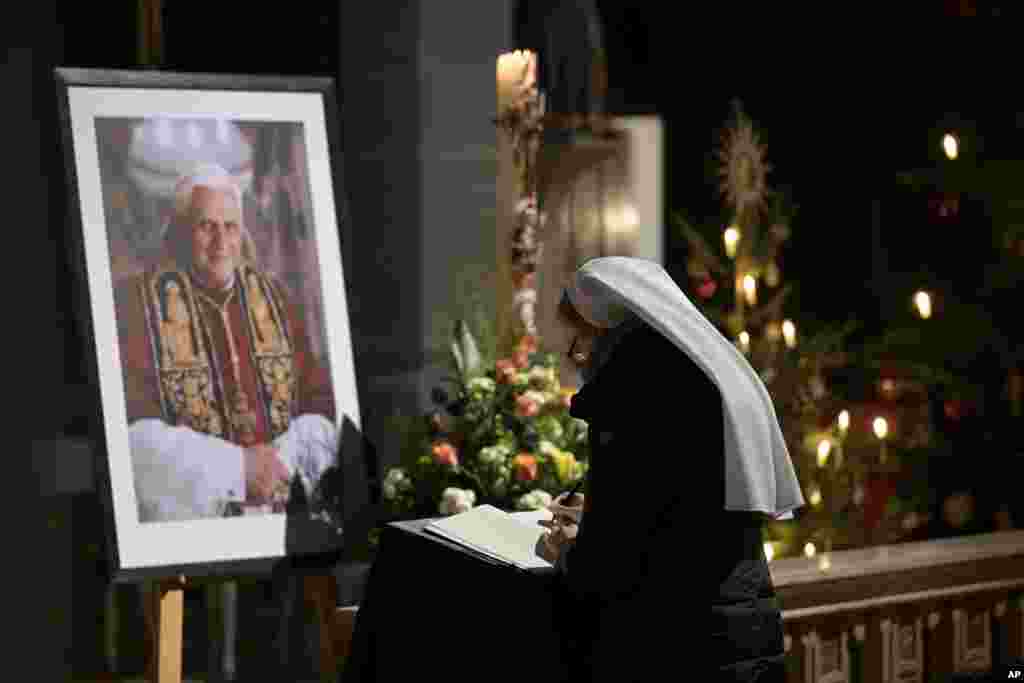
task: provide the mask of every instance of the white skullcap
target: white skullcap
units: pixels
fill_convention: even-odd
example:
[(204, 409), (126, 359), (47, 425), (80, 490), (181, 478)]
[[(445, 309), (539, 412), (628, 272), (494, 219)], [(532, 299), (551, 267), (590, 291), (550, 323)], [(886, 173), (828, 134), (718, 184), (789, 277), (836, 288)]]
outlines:
[(792, 518), (792, 511), (806, 504), (769, 393), (760, 377), (741, 352), (713, 326), (688, 299), (660, 264), (644, 259), (614, 256), (591, 259), (577, 270), (565, 294), (581, 316), (596, 327), (614, 327), (635, 315), (669, 339), (692, 359), (717, 385), (723, 400), (726, 490), (725, 509), (735, 511), (759, 511), (778, 518)]
[(178, 215), (186, 215), (191, 208), (192, 195), (195, 187), (206, 187), (210, 189), (227, 192), (237, 201), (239, 207), (242, 207), (242, 191), (237, 179), (221, 166), (213, 163), (199, 163), (194, 166), (189, 173), (181, 176), (175, 185), (175, 207)]

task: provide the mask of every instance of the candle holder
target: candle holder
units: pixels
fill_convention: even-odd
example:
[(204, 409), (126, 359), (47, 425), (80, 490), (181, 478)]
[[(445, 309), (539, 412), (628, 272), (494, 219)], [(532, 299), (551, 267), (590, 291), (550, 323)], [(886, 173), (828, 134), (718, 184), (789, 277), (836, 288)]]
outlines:
[(535, 310), (537, 295), (534, 281), (543, 250), (539, 235), (546, 222), (546, 216), (540, 211), (537, 194), (537, 157), (544, 131), (545, 99), (536, 84), (537, 57), (535, 53), (527, 50), (500, 56), (498, 63), (498, 116), (492, 121), (502, 133), (506, 135), (513, 149), (513, 161), (520, 175), (518, 185), (519, 200), (515, 208), (516, 223), (510, 238), (510, 260), (513, 280), (512, 305), (517, 314), (521, 334), (536, 337)]

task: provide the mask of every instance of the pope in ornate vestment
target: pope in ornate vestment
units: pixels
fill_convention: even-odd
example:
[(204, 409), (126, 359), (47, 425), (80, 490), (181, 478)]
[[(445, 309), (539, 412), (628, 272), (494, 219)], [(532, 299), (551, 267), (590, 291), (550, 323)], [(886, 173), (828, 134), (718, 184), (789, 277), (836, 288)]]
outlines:
[(240, 191), (223, 169), (206, 166), (177, 183), (176, 215), (166, 234), (167, 257), (160, 263), (116, 286), (116, 308), (134, 478), (140, 521), (163, 521), (225, 516), (243, 510), (280, 510), (296, 475), (310, 494), (326, 468), (333, 464), (338, 445), (333, 393), (329, 373), (311, 353), (301, 311), (277, 279), (255, 264), (251, 241), (242, 224)]

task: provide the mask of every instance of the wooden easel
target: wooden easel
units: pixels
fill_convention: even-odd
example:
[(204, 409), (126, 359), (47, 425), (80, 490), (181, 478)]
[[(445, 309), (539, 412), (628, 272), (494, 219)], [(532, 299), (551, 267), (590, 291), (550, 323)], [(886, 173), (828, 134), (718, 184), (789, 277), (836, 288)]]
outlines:
[[(184, 590), (190, 581), (184, 576), (158, 582), (147, 596), (148, 603), (145, 607), (148, 657), (146, 667), (146, 679), (152, 683), (183, 683)], [(337, 602), (337, 585), (332, 575), (294, 575), (289, 576), (289, 593), (292, 613), (286, 609), (282, 621), (285, 628), (284, 639), (287, 643), (287, 625), (297, 604), (298, 592), (290, 589), (302, 586), (302, 598), (313, 607), (320, 633), (320, 672), (322, 681), (335, 681), (338, 674), (340, 652), (336, 642), (336, 634), (333, 625)], [(207, 683), (221, 680), (219, 664), (221, 651), (218, 647), (211, 655)], [(279, 651), (287, 658), (287, 647)]]

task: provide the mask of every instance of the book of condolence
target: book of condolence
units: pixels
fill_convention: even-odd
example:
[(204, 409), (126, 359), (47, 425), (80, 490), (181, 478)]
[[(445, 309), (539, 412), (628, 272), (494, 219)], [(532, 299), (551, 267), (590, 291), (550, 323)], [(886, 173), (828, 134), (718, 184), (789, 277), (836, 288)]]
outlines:
[(425, 531), (442, 537), (494, 560), (526, 570), (552, 567), (551, 563), (536, 555), (536, 544), (546, 530), (538, 524), (538, 520), (551, 520), (551, 511), (545, 510), (510, 514), (490, 505), (481, 505), (464, 512), (431, 522), (424, 527)]

